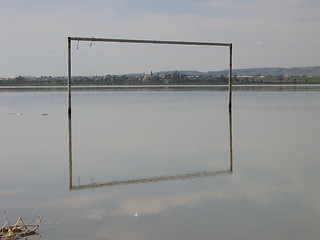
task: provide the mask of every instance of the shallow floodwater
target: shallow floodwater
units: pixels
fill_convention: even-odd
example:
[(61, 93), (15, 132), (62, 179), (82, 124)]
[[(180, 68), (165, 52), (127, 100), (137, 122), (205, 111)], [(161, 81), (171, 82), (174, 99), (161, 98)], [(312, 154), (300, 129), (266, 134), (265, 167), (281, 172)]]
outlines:
[[(131, 239), (174, 240), (215, 239), (259, 240), (276, 239), (285, 240), (300, 239), (309, 240), (320, 239), (320, 170), (320, 86), (309, 86), (293, 87), (266, 86), (262, 87), (236, 87), (233, 96), (233, 109), (231, 114), (228, 109), (228, 94), (225, 87), (179, 87), (83, 88), (74, 90), (72, 100), (72, 116), (68, 119), (67, 106), (67, 93), (60, 89), (0, 88), (0, 161), (1, 165), (0, 184), (0, 210), (5, 210), (12, 223), (21, 215), (27, 223), (42, 213), (43, 221), (39, 231), (43, 239), (59, 239), (72, 240), (97, 239), (124, 240)], [(0, 212), (0, 220), (4, 222), (5, 216)]]

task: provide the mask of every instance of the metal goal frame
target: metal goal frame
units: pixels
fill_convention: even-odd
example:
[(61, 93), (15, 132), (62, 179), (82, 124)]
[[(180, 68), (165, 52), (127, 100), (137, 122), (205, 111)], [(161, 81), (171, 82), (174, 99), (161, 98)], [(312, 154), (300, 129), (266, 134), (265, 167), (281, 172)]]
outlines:
[(178, 45), (208, 46), (212, 46), (229, 47), (229, 79), (228, 83), (229, 91), (229, 101), (228, 105), (230, 110), (232, 107), (232, 43), (225, 43), (203, 42), (178, 41), (151, 40), (147, 40), (127, 39), (123, 39), (101, 38), (97, 38), (91, 37), (93, 38), (83, 37), (68, 37), (68, 113), (71, 114), (71, 92), (72, 78), (71, 49), (72, 41), (76, 41), (78, 42), (82, 41), (93, 42), (109, 42), (126, 43), (145, 44)]

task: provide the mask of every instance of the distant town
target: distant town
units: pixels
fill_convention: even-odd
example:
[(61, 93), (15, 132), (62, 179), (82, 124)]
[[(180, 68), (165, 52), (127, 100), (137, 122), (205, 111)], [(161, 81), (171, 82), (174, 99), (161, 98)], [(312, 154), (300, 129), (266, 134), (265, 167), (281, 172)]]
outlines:
[[(72, 76), (72, 85), (157, 85), (223, 85), (228, 84), (229, 78), (229, 73), (227, 70), (223, 71), (197, 72), (199, 71), (180, 71), (168, 71), (144, 73), (113, 75), (109, 74), (100, 76)], [(232, 73), (232, 78), (233, 84), (320, 84), (320, 67), (302, 67), (300, 68), (260, 68), (238, 69), (234, 69)], [(0, 86), (63, 86), (67, 84), (67, 77), (65, 76), (58, 77), (48, 76), (35, 77), (29, 76), (18, 76), (13, 78), (0, 78)]]

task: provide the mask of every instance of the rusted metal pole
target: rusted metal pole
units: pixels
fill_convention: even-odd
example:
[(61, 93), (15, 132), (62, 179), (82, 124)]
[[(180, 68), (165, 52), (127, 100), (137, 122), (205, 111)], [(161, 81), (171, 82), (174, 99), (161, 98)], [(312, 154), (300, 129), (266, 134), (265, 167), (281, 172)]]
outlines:
[(232, 44), (230, 44), (229, 47), (229, 53), (230, 51), (229, 58), (230, 58), (229, 61), (229, 109), (233, 108), (232, 107)]
[(71, 40), (69, 36), (68, 41), (68, 124), (69, 146), (68, 144), (69, 150), (69, 187), (70, 191), (72, 187), (72, 178), (73, 180), (72, 171), (72, 132), (71, 105)]
[(232, 174), (233, 170), (233, 150), (232, 133), (232, 108), (229, 108), (229, 151), (230, 157), (229, 155), (230, 159), (230, 171)]
[(68, 132), (69, 140), (68, 144), (69, 154), (69, 190), (71, 190), (73, 185), (73, 172), (72, 167), (73, 169), (72, 162), (72, 122), (71, 113), (69, 113), (68, 116)]
[(71, 40), (72, 40), (69, 36), (68, 38), (68, 114), (71, 115)]
[(229, 61), (229, 134), (230, 154), (230, 168), (231, 174), (233, 171), (233, 151), (232, 132), (232, 43), (229, 47), (229, 53), (230, 51), (229, 58), (230, 58)]

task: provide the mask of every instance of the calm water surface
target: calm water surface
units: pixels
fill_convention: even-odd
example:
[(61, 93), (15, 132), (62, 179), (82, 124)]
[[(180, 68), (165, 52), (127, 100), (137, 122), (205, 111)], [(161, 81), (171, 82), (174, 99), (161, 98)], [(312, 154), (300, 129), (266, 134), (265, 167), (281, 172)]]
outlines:
[[(227, 106), (228, 102), (226, 88), (118, 88), (78, 89), (73, 94), (72, 118), (68, 120), (67, 107), (67, 96), (66, 91), (18, 89), (0, 89), (0, 160), (1, 164), (0, 187), (0, 210), (5, 210), (13, 223), (21, 215), (28, 223), (41, 213), (43, 217), (43, 223), (39, 230), (43, 239), (62, 239), (71, 240), (94, 239), (153, 239), (193, 240), (198, 239), (281, 239), (285, 240), (300, 239), (309, 240), (320, 239), (320, 173), (320, 147), (320, 92), (319, 87), (269, 87), (238, 88), (233, 95), (233, 110), (230, 117)], [(0, 211), (0, 220), (4, 222), (4, 216)]]

